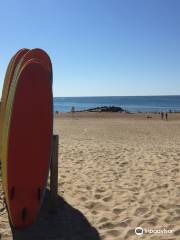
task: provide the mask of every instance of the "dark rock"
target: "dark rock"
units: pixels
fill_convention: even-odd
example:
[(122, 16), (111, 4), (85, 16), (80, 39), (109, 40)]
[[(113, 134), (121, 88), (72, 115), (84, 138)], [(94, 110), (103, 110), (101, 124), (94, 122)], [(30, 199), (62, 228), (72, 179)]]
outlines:
[(82, 112), (86, 111), (87, 112), (125, 112), (125, 110), (123, 108), (115, 106), (101, 106), (103, 107), (98, 107), (85, 110), (81, 111)]

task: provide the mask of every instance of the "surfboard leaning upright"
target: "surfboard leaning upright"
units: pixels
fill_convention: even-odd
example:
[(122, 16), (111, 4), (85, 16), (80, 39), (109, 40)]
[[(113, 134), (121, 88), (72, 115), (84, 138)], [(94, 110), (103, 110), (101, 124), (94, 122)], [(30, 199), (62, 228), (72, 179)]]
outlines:
[(44, 61), (44, 60), (34, 58), (26, 60), (23, 64), (19, 63), (16, 68), (9, 92), (7, 102), (5, 109), (4, 121), (6, 122), (6, 127), (3, 128), (2, 160), (5, 167), (3, 169), (3, 185), (5, 193), (9, 215), (12, 225), (17, 228), (22, 228), (33, 224), (37, 218), (38, 213), (41, 206), (46, 185), (50, 162), (53, 130), (53, 111), (52, 88), (52, 75)]

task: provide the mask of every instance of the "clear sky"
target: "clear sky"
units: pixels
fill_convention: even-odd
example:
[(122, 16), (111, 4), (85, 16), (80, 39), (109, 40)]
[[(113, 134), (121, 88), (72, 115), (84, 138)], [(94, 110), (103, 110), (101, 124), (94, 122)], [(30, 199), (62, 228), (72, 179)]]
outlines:
[(153, 95), (180, 94), (180, 0), (30, 0), (2, 0), (0, 4), (0, 88), (2, 88), (3, 80), (8, 63), (12, 55), (18, 50), (23, 47), (30, 48), (40, 47), (47, 51), (51, 58), (53, 63), (54, 77), (54, 96), (110, 96), (133, 95)]

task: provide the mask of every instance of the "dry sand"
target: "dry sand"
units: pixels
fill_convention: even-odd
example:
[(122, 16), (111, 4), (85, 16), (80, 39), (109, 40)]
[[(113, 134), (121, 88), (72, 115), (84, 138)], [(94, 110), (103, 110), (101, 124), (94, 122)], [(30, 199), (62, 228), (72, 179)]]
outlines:
[[(2, 239), (38, 239), (81, 240), (96, 240), (151, 239), (155, 240), (166, 239), (180, 239), (180, 114), (169, 114), (169, 121), (162, 121), (159, 114), (81, 113), (75, 113), (73, 118), (70, 113), (61, 115), (55, 117), (54, 132), (60, 135), (59, 158), (59, 184), (58, 213), (54, 213), (50, 211), (48, 199), (49, 192), (47, 191), (45, 203), (43, 207), (38, 221), (36, 225), (22, 232), (12, 230), (9, 225), (6, 211), (0, 202), (0, 231)], [(134, 233), (134, 229), (139, 226), (148, 229), (161, 229), (172, 230), (172, 233), (166, 234), (144, 234), (140, 237)]]

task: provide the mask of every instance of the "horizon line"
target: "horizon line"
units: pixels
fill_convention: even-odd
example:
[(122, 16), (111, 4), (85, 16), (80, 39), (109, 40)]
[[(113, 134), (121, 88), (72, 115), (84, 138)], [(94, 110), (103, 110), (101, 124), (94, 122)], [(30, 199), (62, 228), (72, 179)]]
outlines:
[(180, 96), (180, 94), (161, 94), (159, 95), (110, 95), (106, 96), (108, 95), (98, 96), (89, 96), (91, 95), (85, 96), (52, 96), (55, 98), (60, 98), (58, 97), (67, 98), (77, 98), (75, 97), (79, 98), (92, 97), (156, 97), (163, 96), (161, 97), (165, 96), (163, 97), (168, 96), (166, 97), (171, 96)]

